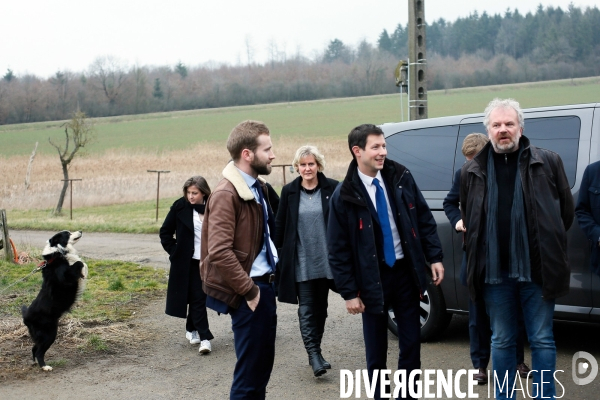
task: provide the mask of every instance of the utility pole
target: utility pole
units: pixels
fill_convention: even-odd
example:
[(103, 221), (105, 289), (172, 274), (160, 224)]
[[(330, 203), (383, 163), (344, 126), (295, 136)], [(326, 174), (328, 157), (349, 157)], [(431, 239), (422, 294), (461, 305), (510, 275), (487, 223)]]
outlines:
[(147, 170), (147, 172), (156, 173), (158, 173), (157, 189), (156, 208), (156, 221), (158, 221), (159, 205), (159, 198), (160, 178), (160, 174), (163, 173), (168, 173), (171, 171), (165, 170)]
[[(400, 101), (401, 119), (403, 123), (404, 121), (403, 93), (406, 92), (408, 95), (408, 66), (409, 64), (407, 60), (400, 60), (395, 70), (395, 84), (399, 87)], [(410, 116), (407, 114), (407, 120), (410, 120)]]
[(424, 14), (424, 6), (425, 0), (409, 0), (409, 23), (408, 27), (409, 33), (409, 108), (410, 120), (428, 119), (427, 90), (426, 51), (426, 26)]

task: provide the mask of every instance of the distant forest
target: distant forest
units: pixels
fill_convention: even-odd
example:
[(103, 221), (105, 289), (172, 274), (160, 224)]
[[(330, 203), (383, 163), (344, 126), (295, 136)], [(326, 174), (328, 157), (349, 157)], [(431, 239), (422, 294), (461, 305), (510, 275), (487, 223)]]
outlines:
[[(249, 48), (245, 65), (215, 65), (187, 66), (181, 63), (163, 67), (130, 66), (111, 56), (98, 57), (85, 72), (58, 71), (47, 80), (31, 75), (16, 76), (10, 69), (0, 78), (0, 124), (6, 124), (67, 119), (78, 108), (93, 117), (231, 106), (382, 94), (396, 92), (393, 74), (398, 60), (407, 58), (408, 26), (399, 24), (393, 32), (382, 31), (376, 43), (361, 42), (353, 46), (334, 38), (320, 54), (312, 58), (280, 51), (273, 42), (268, 47), (269, 60), (263, 64), (253, 62)], [(473, 13), (453, 22), (440, 19), (426, 26), (428, 90), (570, 78), (600, 75), (600, 10), (596, 7), (583, 10), (572, 5), (567, 10), (539, 5), (535, 13), (520, 14), (517, 10), (507, 10), (503, 16)]]

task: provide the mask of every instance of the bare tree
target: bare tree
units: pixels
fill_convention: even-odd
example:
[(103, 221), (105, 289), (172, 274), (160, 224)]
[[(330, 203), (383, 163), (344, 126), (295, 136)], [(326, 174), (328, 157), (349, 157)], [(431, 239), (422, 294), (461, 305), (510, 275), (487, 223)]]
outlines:
[(103, 91), (111, 106), (115, 105), (122, 86), (125, 82), (127, 77), (127, 68), (124, 62), (113, 56), (105, 56), (103, 57), (98, 57), (91, 66), (90, 70), (92, 77), (96, 78), (98, 82), (99, 88)]
[(135, 98), (134, 109), (135, 113), (141, 113), (146, 111), (147, 95), (147, 77), (145, 69), (137, 65), (131, 70), (135, 80)]
[(248, 34), (245, 37), (245, 46), (246, 50), (247, 64), (249, 68), (253, 63), (254, 61), (254, 56), (255, 50), (252, 41), (252, 36)]
[(267, 46), (267, 50), (269, 58), (269, 62), (271, 65), (271, 69), (275, 69), (275, 64), (278, 60), (278, 58), (279, 52), (277, 42), (272, 37), (269, 41)]
[(62, 167), (64, 182), (59, 198), (57, 206), (54, 212), (57, 215), (61, 214), (64, 200), (69, 184), (69, 175), (68, 171), (71, 163), (78, 152), (93, 140), (95, 133), (94, 127), (92, 123), (86, 116), (84, 112), (77, 111), (71, 120), (63, 125), (65, 128), (65, 142), (64, 147), (54, 143), (49, 137), (49, 142), (58, 152)]
[(53, 77), (49, 78), (48, 82), (55, 87), (58, 100), (57, 109), (58, 107), (57, 117), (64, 120), (67, 116), (68, 99), (69, 89), (70, 83), (72, 79), (72, 74), (68, 71), (57, 71)]

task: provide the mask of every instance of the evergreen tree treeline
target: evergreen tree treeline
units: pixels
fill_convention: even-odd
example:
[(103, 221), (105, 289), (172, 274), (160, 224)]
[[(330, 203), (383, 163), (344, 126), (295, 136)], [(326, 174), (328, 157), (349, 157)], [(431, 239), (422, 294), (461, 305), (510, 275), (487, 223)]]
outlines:
[[(364, 40), (353, 47), (336, 38), (317, 56), (310, 60), (299, 53), (291, 56), (279, 50), (274, 42), (269, 45), (269, 61), (262, 65), (249, 61), (248, 65), (215, 65), (191, 67), (180, 62), (172, 67), (129, 66), (112, 56), (98, 57), (85, 72), (58, 71), (50, 79), (42, 79), (33, 75), (16, 76), (10, 68), (0, 79), (0, 124), (4, 124), (66, 119), (77, 109), (92, 117), (267, 103), (369, 95), (395, 92), (393, 73), (397, 62), (408, 55), (408, 26), (399, 24), (393, 32), (383, 31), (374, 45)], [(474, 13), (451, 22), (440, 19), (427, 25), (428, 86), (429, 90), (600, 75), (600, 10), (596, 7), (583, 10), (572, 5), (565, 9), (541, 6), (533, 13), (521, 14), (516, 10), (507, 10), (503, 16)]]
[[(538, 6), (536, 13), (520, 14), (518, 10), (512, 11), (508, 9), (502, 17), (498, 14), (490, 17), (485, 11), (480, 16), (476, 11), (465, 18), (459, 18), (454, 23), (441, 19), (427, 25), (426, 37), (428, 53), (452, 57), (456, 59), (466, 54), (477, 54), (487, 58), (501, 54), (510, 56), (516, 59), (527, 58), (539, 63), (561, 61), (570, 61), (574, 62), (586, 60), (590, 56), (597, 56), (600, 51), (600, 12), (597, 7), (587, 8), (584, 12), (571, 4), (566, 12), (559, 8)], [(389, 52), (399, 57), (406, 57), (408, 35), (407, 26), (399, 25), (390, 36), (384, 29), (378, 41), (378, 48)]]

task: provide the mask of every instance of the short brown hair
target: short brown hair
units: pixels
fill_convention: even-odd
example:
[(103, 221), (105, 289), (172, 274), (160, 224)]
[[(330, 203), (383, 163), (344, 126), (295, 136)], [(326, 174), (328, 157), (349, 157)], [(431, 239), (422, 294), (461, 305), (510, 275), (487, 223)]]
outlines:
[(472, 133), (467, 135), (464, 140), (462, 146), (462, 152), (465, 157), (472, 156), (476, 154), (488, 143), (489, 139), (487, 136), (481, 133)]
[(203, 194), (205, 200), (211, 194), (211, 190), (207, 182), (204, 177), (200, 176), (193, 176), (185, 181), (183, 188), (183, 197), (189, 202), (187, 198), (187, 191), (189, 187), (194, 186)]
[(258, 146), (258, 137), (263, 134), (270, 135), (269, 129), (267, 127), (263, 122), (250, 120), (246, 120), (238, 124), (231, 132), (227, 141), (227, 149), (229, 152), (231, 157), (234, 161), (238, 161), (240, 159), (242, 151), (245, 149), (255, 152)]

